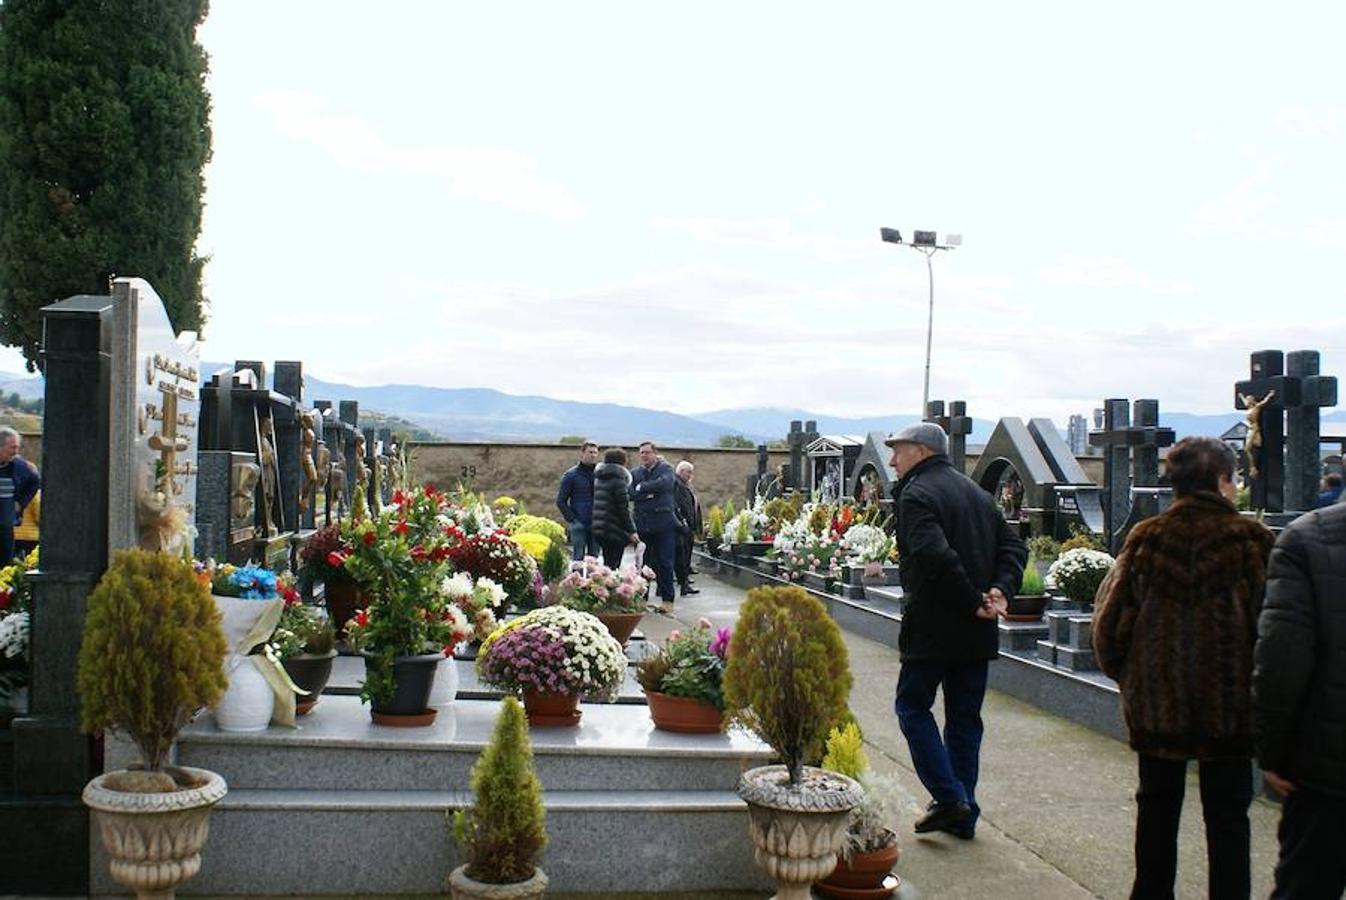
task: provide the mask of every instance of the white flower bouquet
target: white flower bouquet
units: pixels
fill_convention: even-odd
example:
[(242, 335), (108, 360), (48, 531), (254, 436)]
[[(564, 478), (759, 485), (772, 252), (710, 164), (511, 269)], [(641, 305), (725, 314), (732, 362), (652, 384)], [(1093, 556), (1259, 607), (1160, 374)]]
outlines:
[(559, 606), (550, 606), (534, 610), (500, 627), (482, 645), (475, 665), (482, 682), (509, 691), (531, 690), (546, 694), (578, 694), (614, 698), (626, 673), (627, 659), (621, 647), (601, 621), (591, 614)]
[(1048, 570), (1048, 576), (1071, 600), (1087, 604), (1092, 603), (1099, 587), (1116, 561), (1109, 553), (1085, 548), (1075, 548), (1062, 553)]

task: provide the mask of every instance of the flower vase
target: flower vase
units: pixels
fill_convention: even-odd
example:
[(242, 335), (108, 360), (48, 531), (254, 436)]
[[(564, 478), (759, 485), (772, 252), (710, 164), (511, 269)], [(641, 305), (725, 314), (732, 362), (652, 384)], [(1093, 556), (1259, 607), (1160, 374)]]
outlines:
[(214, 713), (217, 727), (223, 732), (256, 732), (266, 730), (271, 720), (274, 707), (275, 696), (272, 688), (258, 667), (258, 661), (261, 657), (232, 655), (226, 663), (226, 669), (229, 673), (229, 683), (224, 695), (215, 708)]
[(523, 704), (530, 726), (537, 727), (578, 727), (582, 713), (579, 709), (579, 696), (575, 694), (551, 694), (528, 690), (523, 690)]
[(457, 661), (451, 655), (443, 658), (439, 662), (428, 701), (427, 706), (434, 709), (440, 709), (451, 704), (455, 701), (460, 681)]
[(297, 688), (308, 692), (303, 696), (296, 695), (296, 715), (306, 715), (317, 703), (330, 678), (336, 653), (334, 649), (325, 654), (318, 655), (307, 653), (294, 654), (283, 661), (283, 667)]
[(359, 589), (355, 582), (345, 578), (334, 578), (324, 583), (324, 602), (328, 612), (328, 617), (336, 632), (338, 640), (345, 640), (345, 624), (353, 617), (356, 611), (367, 606), (367, 597)]

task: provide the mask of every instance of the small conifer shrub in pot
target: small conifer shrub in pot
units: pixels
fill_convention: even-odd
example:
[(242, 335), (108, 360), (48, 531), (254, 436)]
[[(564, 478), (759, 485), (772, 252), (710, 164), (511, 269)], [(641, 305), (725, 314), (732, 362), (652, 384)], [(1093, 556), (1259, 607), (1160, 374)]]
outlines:
[(83, 729), (91, 734), (109, 730), (126, 734), (141, 753), (141, 768), (108, 772), (93, 779), (85, 788), (82, 800), (93, 810), (104, 844), (111, 856), (112, 878), (142, 895), (161, 896), (200, 871), (200, 852), (207, 838), (210, 809), (227, 791), (223, 777), (203, 769), (168, 766), (169, 751), (178, 732), (200, 708), (217, 704), (227, 686), (223, 666), (226, 650), (219, 612), (205, 584), (198, 580), (190, 561), (163, 553), (131, 550), (119, 552), (90, 596), (77, 673)]
[(851, 682), (847, 651), (838, 628), (821, 603), (799, 587), (760, 587), (749, 591), (731, 640), (724, 678), (726, 711), (731, 721), (750, 730), (771, 747), (783, 764), (754, 768), (743, 774), (737, 790), (749, 807), (749, 830), (759, 862), (778, 884), (778, 898), (808, 900), (810, 884), (832, 872), (847, 830), (850, 812), (864, 797), (861, 788), (852, 778), (804, 765), (805, 760), (821, 758), (828, 732), (845, 717)]
[(547, 841), (540, 783), (534, 770), (531, 743), (523, 709), (515, 697), (504, 698), (491, 740), (472, 769), (471, 784), (475, 799), (472, 806), (452, 814), (452, 832), (467, 861), (450, 873), (450, 887), (453, 900), (484, 900), (488, 898), (523, 900), (543, 897), (549, 880), (536, 863)]

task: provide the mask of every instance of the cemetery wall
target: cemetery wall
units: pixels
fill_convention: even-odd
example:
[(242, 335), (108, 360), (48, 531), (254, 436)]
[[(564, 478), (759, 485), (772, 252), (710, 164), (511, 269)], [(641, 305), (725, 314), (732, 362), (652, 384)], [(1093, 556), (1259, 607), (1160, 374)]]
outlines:
[[(442, 487), (474, 484), (489, 492), (492, 497), (503, 494), (516, 498), (534, 512), (552, 516), (556, 489), (563, 472), (577, 461), (578, 447), (571, 445), (432, 442), (408, 443), (413, 475), (419, 482), (432, 482)], [(737, 505), (744, 496), (746, 479), (756, 472), (756, 450), (738, 449), (665, 447), (660, 450), (671, 465), (684, 458), (696, 465), (695, 485), (704, 508), (732, 497)], [(1089, 478), (1100, 485), (1103, 481), (1103, 461), (1101, 457), (1077, 457)], [(769, 471), (790, 460), (787, 450), (769, 452)], [(965, 465), (967, 473), (974, 471), (980, 454), (968, 453)], [(638, 463), (634, 448), (628, 448), (629, 466)]]
[(36, 432), (20, 431), (21, 438), (20, 455), (41, 471), (42, 466), (42, 432)]
[[(420, 482), (432, 482), (441, 487), (477, 485), (493, 497), (502, 494), (518, 499), (533, 513), (557, 516), (554, 503), (561, 474), (577, 462), (579, 447), (572, 445), (429, 442), (409, 442), (408, 449), (413, 477)], [(731, 498), (738, 504), (745, 493), (746, 479), (757, 472), (756, 450), (739, 449), (662, 447), (660, 452), (672, 466), (684, 458), (695, 465), (695, 486), (704, 508)], [(788, 451), (771, 451), (768, 472), (789, 461)], [(639, 463), (634, 448), (627, 448), (629, 466)]]

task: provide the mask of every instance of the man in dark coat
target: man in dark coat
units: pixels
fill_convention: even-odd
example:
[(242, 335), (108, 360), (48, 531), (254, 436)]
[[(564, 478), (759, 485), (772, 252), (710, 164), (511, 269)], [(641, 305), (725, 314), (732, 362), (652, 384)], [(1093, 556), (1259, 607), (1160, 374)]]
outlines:
[(581, 560), (588, 556), (597, 557), (600, 551), (598, 539), (593, 533), (592, 514), (594, 487), (594, 475), (598, 457), (598, 448), (595, 443), (587, 441), (582, 444), (579, 462), (563, 473), (555, 504), (568, 525), (573, 560)]
[(633, 469), (631, 495), (636, 529), (646, 546), (645, 563), (656, 572), (658, 594), (662, 613), (671, 611), (675, 593), (675, 578), (673, 567), (677, 530), (675, 510), (675, 475), (672, 467), (661, 459), (654, 444), (647, 440), (639, 446), (641, 465)]
[[(893, 449), (891, 464), (900, 477), (897, 492), (899, 566), (906, 603), (898, 639), (902, 662), (894, 706), (919, 778), (933, 798), (927, 814), (915, 823), (915, 832), (945, 831), (963, 838), (973, 838), (979, 811), (975, 796), (983, 729), (980, 712), (987, 684), (988, 661), (998, 656), (997, 615), (1003, 615), (1021, 580), (1027, 556), (1025, 545), (1009, 528), (989, 494), (952, 465), (947, 454), (947, 436), (938, 425), (923, 423), (904, 428), (885, 443)], [(943, 740), (931, 711), (937, 689), (943, 687), (946, 726)]]
[(41, 487), (41, 477), (33, 466), (19, 455), (21, 439), (17, 431), (9, 426), (0, 426), (0, 567), (9, 563), (16, 553), (14, 531), (22, 517), (24, 509), (33, 499)]
[(690, 582), (692, 552), (695, 539), (702, 531), (702, 519), (699, 501), (692, 487), (694, 467), (691, 462), (682, 459), (675, 468), (675, 509), (678, 532), (675, 565), (675, 576), (683, 596), (700, 593)]
[(1253, 697), (1253, 727), (1258, 759), (1268, 783), (1286, 795), (1279, 832), (1280, 852), (1272, 898), (1341, 898), (1346, 882), (1346, 736), (1346, 588), (1346, 505), (1339, 504), (1301, 516), (1281, 533), (1270, 556), (1265, 602), (1258, 621), (1258, 639), (1254, 650)]

